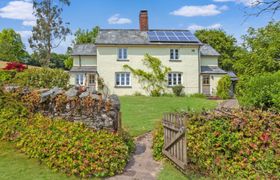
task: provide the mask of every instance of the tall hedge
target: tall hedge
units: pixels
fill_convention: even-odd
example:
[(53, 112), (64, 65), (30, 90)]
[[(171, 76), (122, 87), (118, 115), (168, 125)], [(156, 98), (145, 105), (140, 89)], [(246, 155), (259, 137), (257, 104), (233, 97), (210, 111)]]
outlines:
[(217, 91), (217, 96), (223, 99), (228, 99), (230, 98), (230, 94), (231, 80), (229, 75), (227, 75), (223, 76), (218, 82)]
[(28, 69), (23, 72), (17, 73), (15, 77), (12, 82), (18, 85), (23, 86), (27, 86), (37, 88), (51, 88), (57, 86), (57, 87), (66, 88), (68, 85), (69, 79), (69, 75), (68, 73), (64, 71), (59, 69), (41, 68), (34, 68), (32, 69)]
[[(205, 113), (197, 114), (187, 113), (186, 129), (188, 168), (199, 173), (202, 173), (211, 178), (216, 179), (280, 179), (280, 148), (279, 144), (280, 140), (280, 114), (258, 110), (234, 110), (221, 113)], [(163, 156), (159, 149), (163, 149), (163, 129), (159, 128), (154, 134), (154, 143), (153, 147), (154, 157), (158, 159)]]
[(238, 83), (237, 86), (237, 98), (241, 106), (252, 108), (271, 109), (275, 110), (280, 111), (280, 71), (279, 71), (275, 73), (265, 73), (257, 76), (249, 77), (242, 77)]

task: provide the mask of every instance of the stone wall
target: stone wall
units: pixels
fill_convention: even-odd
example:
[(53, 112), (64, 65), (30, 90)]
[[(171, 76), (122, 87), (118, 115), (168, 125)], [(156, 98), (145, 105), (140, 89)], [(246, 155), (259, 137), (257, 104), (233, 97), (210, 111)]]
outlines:
[(50, 90), (46, 89), (42, 89), (34, 91), (31, 91), (27, 88), (21, 89), (17, 89), (17, 87), (7, 86), (5, 88), (6, 92), (19, 92), (20, 99), (26, 106), (30, 111), (35, 113), (39, 112), (46, 116), (53, 118), (57, 117), (73, 122), (82, 122), (87, 126), (94, 129), (98, 130), (102, 129), (106, 129), (114, 131), (118, 130), (120, 106), (120, 102), (117, 95), (111, 95), (105, 98), (103, 95), (89, 92), (89, 91), (74, 87), (66, 91), (62, 89), (56, 87)]

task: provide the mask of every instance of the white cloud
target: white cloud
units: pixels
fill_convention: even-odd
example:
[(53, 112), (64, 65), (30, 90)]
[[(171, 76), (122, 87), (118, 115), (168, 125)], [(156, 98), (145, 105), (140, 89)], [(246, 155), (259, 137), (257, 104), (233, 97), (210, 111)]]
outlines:
[(25, 22), (24, 20), (22, 24), (25, 26), (35, 26), (36, 25), (36, 21), (34, 20), (28, 21), (30, 20), (27, 21), (26, 19)]
[(21, 35), (22, 39), (28, 39), (32, 34), (32, 32), (30, 31), (17, 31), (17, 33), (19, 33)]
[(219, 8), (219, 7), (213, 4), (209, 4), (211, 5), (197, 6), (184, 6), (179, 9), (172, 12), (170, 14), (178, 16), (192, 17), (195, 16), (212, 16), (217, 15), (221, 13), (222, 13), (222, 11), (227, 9), (227, 6), (223, 6)]
[(24, 26), (30, 26), (34, 25), (35, 21), (35, 17), (33, 14), (33, 5), (30, 0), (26, 0), (20, 1), (21, 0), (17, 0), (15, 1), (11, 1), (5, 6), (0, 9), (0, 17), (3, 18), (19, 20), (22, 20)]
[(215, 2), (234, 2), (239, 4), (243, 4), (243, 5), (248, 7), (252, 7), (256, 5), (258, 5), (256, 4), (263, 1), (261, 0), (212, 0)]
[(116, 14), (112, 16), (108, 19), (108, 23), (111, 24), (130, 24), (132, 21), (130, 19), (126, 18), (122, 18), (121, 19), (120, 14)]
[(222, 25), (218, 23), (215, 24), (214, 24), (207, 26), (203, 26), (195, 24), (193, 24), (189, 26), (188, 27), (187, 29), (191, 31), (194, 31), (204, 29), (218, 29), (222, 28)]

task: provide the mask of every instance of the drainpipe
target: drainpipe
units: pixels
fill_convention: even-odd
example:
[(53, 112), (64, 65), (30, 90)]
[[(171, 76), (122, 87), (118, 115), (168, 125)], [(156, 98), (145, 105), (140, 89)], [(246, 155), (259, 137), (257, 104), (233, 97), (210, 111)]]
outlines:
[(200, 47), (201, 47), (199, 44), (198, 53), (198, 64), (199, 68), (198, 66), (199, 71), (198, 75), (199, 79), (198, 77), (199, 90), (199, 93), (203, 93), (201, 91), (201, 58)]

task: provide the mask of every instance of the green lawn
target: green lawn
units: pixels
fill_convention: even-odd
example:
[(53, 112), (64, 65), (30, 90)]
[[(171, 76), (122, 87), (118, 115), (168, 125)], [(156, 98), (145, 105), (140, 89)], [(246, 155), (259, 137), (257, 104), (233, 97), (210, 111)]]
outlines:
[(158, 177), (158, 180), (187, 180), (185, 179), (194, 180), (203, 180), (208, 178), (206, 178), (192, 173), (188, 173), (185, 175), (168, 162), (164, 162), (163, 169), (160, 173)]
[(0, 141), (0, 179), (3, 180), (62, 180), (66, 179), (68, 180), (77, 179), (79, 178), (71, 177), (67, 177), (66, 175), (59, 173), (57, 173), (51, 170), (46, 166), (42, 164), (41, 164), (35, 159), (28, 159), (27, 156), (21, 153), (17, 152), (11, 143), (8, 143)]
[(136, 136), (140, 135), (153, 129), (156, 123), (161, 120), (163, 113), (183, 110), (187, 110), (189, 108), (194, 109), (192, 110), (198, 111), (203, 108), (210, 109), (215, 108), (217, 104), (216, 102), (200, 98), (182, 97), (156, 97), (134, 96), (124, 96), (120, 97), (121, 103), (122, 119), (123, 127), (129, 131), (131, 135)]

